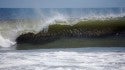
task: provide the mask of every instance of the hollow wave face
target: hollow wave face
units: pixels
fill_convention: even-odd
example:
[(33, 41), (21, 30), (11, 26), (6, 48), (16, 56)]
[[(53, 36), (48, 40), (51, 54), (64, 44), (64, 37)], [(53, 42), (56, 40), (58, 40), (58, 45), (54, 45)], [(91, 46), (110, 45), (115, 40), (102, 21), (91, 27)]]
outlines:
[(49, 28), (50, 25), (58, 24), (63, 25), (70, 25), (72, 26), (82, 21), (99, 20), (115, 20), (124, 18), (125, 14), (125, 8), (65, 8), (59, 9), (53, 8), (35, 9), (31, 9), (27, 8), (23, 9), (24, 8), (20, 9), (16, 8), (17, 9), (11, 8), (12, 9), (6, 8), (2, 9), (0, 9), (0, 47), (10, 47), (16, 44), (16, 40), (20, 35), (25, 34), (30, 32), (31, 33), (37, 34), (38, 33), (41, 31), (47, 32)]

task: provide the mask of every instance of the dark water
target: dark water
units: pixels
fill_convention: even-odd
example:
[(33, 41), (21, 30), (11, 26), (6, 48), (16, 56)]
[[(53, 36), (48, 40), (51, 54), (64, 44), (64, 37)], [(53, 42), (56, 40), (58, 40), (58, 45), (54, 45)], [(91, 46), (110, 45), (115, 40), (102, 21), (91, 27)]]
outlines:
[(30, 44), (32, 43), (27, 44), (23, 43), (25, 44), (17, 44), (17, 45), (16, 49), (19, 50), (24, 50), (39, 49), (47, 49), (52, 48), (50, 49), (55, 48), (53, 49), (58, 48), (79, 48), (83, 47), (81, 48), (90, 47), (125, 47), (125, 39), (123, 36), (122, 38), (116, 37), (112, 37), (114, 38), (108, 37), (110, 38), (83, 38), (79, 39), (77, 38), (65, 39), (61, 39), (54, 41), (48, 42), (44, 44)]

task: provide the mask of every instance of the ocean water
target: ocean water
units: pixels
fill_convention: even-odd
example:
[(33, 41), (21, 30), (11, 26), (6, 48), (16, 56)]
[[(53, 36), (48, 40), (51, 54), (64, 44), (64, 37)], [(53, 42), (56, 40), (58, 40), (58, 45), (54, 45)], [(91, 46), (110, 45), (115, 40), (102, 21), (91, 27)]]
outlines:
[(5, 51), (0, 51), (0, 70), (125, 70), (125, 47), (102, 47), (104, 48), (96, 47), (89, 47), (85, 48), (79, 48), (55, 49), (47, 49), (31, 50), (27, 50)]
[[(61, 39), (55, 40), (57, 41), (48, 42), (45, 44), (36, 44), (30, 43), (18, 44), (16, 40), (19, 37), (23, 34), (32, 33), (36, 34), (40, 32), (41, 31), (47, 32), (49, 28), (50, 25), (58, 24), (63, 25), (68, 25), (72, 26), (80, 22), (88, 21), (86, 22), (95, 21), (99, 21), (97, 22), (103, 21), (103, 24), (108, 24), (110, 20), (111, 21), (115, 21), (124, 27), (125, 23), (125, 8), (121, 7), (123, 8), (44, 8), (40, 9), (36, 8), (0, 8), (0, 70), (125, 70), (125, 32), (124, 28), (122, 28), (118, 29), (120, 33), (116, 33), (110, 36), (105, 37), (85, 38), (84, 37), (68, 39), (67, 38)], [(39, 39), (40, 38), (35, 38), (35, 36), (29, 38)], [(104, 29), (104, 33), (109, 31), (105, 31), (105, 27)], [(106, 22), (108, 19), (108, 22), (104, 23), (106, 19)], [(94, 22), (93, 24), (99, 24), (95, 22)], [(100, 22), (99, 25), (103, 25)]]
[(107, 20), (120, 18), (124, 18), (125, 14), (125, 9), (124, 7), (120, 7), (118, 8), (44, 8), (40, 9), (36, 8), (0, 8), (0, 47), (8, 47), (12, 46), (16, 44), (16, 39), (21, 35), (30, 32), (35, 34), (43, 30), (46, 31), (48, 30), (49, 25), (57, 24), (66, 25), (72, 25), (76, 24), (81, 21), (94, 20)]

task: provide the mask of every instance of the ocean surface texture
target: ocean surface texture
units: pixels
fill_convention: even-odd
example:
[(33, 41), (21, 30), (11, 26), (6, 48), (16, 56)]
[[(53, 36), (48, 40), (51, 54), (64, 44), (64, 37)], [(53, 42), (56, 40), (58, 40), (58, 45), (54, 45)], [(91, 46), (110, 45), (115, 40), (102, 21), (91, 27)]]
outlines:
[(125, 48), (123, 47), (107, 47), (103, 48), (95, 47), (89, 47), (87, 48), (83, 48), (59, 49), (51, 49), (33, 50), (26, 50), (18, 51), (20, 50), (14, 51), (0, 51), (0, 70), (125, 70)]

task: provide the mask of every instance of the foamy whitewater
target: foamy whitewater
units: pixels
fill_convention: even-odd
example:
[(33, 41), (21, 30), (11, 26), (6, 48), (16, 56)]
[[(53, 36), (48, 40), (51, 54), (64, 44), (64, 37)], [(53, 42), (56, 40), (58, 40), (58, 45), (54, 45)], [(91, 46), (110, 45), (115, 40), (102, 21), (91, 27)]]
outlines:
[(30, 51), (26, 50), (18, 51), (20, 50), (14, 51), (1, 51), (0, 54), (0, 70), (125, 70), (125, 48), (123, 47), (107, 47), (103, 48), (95, 47), (93, 47), (88, 48), (84, 48), (60, 49), (50, 49), (34, 50), (30, 50)]
[(125, 8), (73, 8), (57, 9), (55, 8), (51, 9), (47, 8), (43, 9), (27, 9), (29, 8), (21, 9), (13, 9), (15, 8), (10, 9), (2, 8), (4, 9), (0, 9), (0, 47), (10, 47), (16, 44), (16, 38), (20, 35), (29, 32), (37, 33), (42, 30), (48, 31), (47, 30), (49, 25), (56, 24), (69, 25), (73, 25), (81, 21), (92, 20), (102, 20), (114, 18), (124, 17), (125, 15)]

